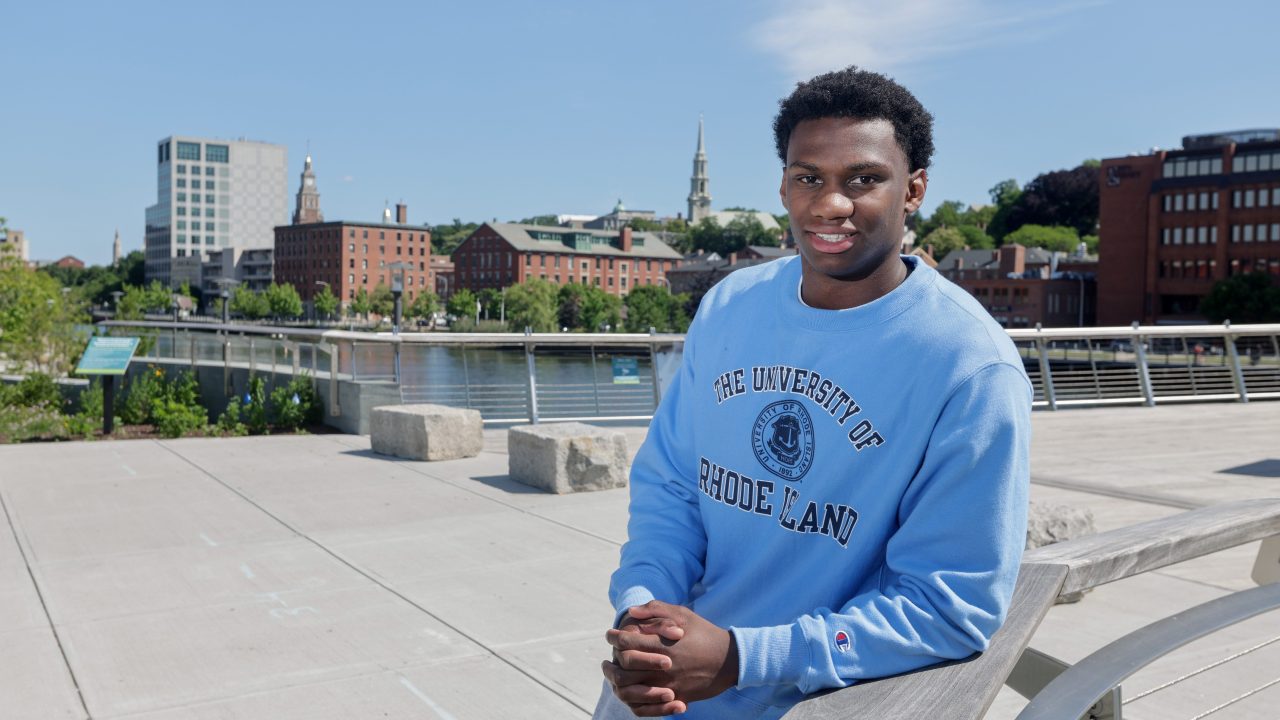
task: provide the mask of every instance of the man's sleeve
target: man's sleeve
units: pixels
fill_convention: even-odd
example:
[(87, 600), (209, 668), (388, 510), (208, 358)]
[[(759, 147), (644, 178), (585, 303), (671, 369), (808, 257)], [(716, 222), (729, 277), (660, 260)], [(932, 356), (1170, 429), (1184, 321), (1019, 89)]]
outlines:
[(739, 650), (739, 686), (793, 684), (804, 693), (912, 670), (947, 659), (959, 659), (983, 650), (1006, 616), (1025, 542), (1029, 465), (1031, 390), (1023, 372), (1003, 362), (982, 367), (952, 393), (932, 431), (923, 463), (900, 503), (897, 530), (888, 542), (878, 589), (855, 597), (837, 611), (821, 607), (787, 625), (733, 629)]
[(627, 608), (656, 599), (675, 604), (687, 604), (691, 588), (703, 575), (706, 540), (696, 493), (696, 461), (692, 452), (694, 424), (689, 395), (695, 391), (693, 376), (694, 328), (690, 328), (686, 340), (680, 369), (661, 400), (645, 441), (633, 462), (630, 479), (631, 497), (629, 509), (628, 540), (622, 548), (620, 566), (610, 580), (610, 598), (619, 615)]

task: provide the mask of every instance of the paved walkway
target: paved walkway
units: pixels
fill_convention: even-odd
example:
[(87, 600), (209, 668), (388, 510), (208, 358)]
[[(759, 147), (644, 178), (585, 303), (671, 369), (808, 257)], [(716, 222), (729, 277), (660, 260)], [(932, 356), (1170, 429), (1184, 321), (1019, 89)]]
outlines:
[[(259, 718), (586, 718), (598, 690), (603, 628), (612, 616), (604, 591), (625, 534), (626, 491), (553, 497), (513, 483), (506, 478), (505, 432), (491, 430), (481, 457), (462, 461), (413, 464), (373, 455), (366, 437), (338, 435), (231, 439), (43, 444), (0, 447), (0, 718), (131, 718), (151, 720)], [(1280, 457), (1280, 402), (1038, 412), (1034, 417), (1034, 498), (1089, 507), (1104, 530), (1227, 499), (1280, 495), (1280, 478), (1232, 473), (1230, 469)], [(1148, 621), (1248, 585), (1254, 548), (1245, 547), (1097, 589), (1078, 604), (1054, 608), (1033, 645), (1070, 662)], [(1280, 644), (1125, 707), (1126, 718), (1190, 718), (1276, 676)], [(1126, 697), (1278, 634), (1275, 612), (1188, 648), (1124, 684)], [(1275, 718), (1280, 684), (1214, 717)], [(1023, 702), (1006, 691), (988, 717), (1011, 718)], [(627, 428), (633, 451), (645, 434), (643, 428)]]

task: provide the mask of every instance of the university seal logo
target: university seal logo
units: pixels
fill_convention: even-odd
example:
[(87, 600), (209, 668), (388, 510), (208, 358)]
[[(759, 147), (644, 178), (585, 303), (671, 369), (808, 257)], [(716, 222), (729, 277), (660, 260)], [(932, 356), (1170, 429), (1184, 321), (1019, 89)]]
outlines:
[(763, 409), (753, 424), (752, 433), (752, 447), (759, 462), (771, 472), (788, 481), (798, 481), (806, 474), (812, 463), (814, 454), (814, 434), (811, 416), (799, 402), (787, 400), (773, 403)]

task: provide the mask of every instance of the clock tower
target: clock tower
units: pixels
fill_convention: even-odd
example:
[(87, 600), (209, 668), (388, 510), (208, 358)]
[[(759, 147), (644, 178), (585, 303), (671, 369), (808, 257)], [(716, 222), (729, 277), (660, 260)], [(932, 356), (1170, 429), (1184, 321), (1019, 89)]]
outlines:
[(293, 225), (323, 222), (323, 216), (319, 204), (319, 195), (312, 166), (312, 156), (306, 155), (305, 166), (301, 176), (301, 183), (296, 200), (296, 207), (293, 219)]

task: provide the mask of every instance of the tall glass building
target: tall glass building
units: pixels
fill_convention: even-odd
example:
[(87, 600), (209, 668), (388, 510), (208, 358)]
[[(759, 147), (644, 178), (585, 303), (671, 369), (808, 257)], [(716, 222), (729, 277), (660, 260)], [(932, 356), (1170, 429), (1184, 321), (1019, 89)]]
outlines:
[(230, 141), (171, 135), (157, 144), (157, 202), (146, 209), (145, 252), (145, 277), (175, 287), (186, 281), (198, 287), (200, 262), (212, 251), (227, 249), (271, 249), (274, 244), (274, 227), (287, 222), (287, 148), (280, 145), (242, 140)]

